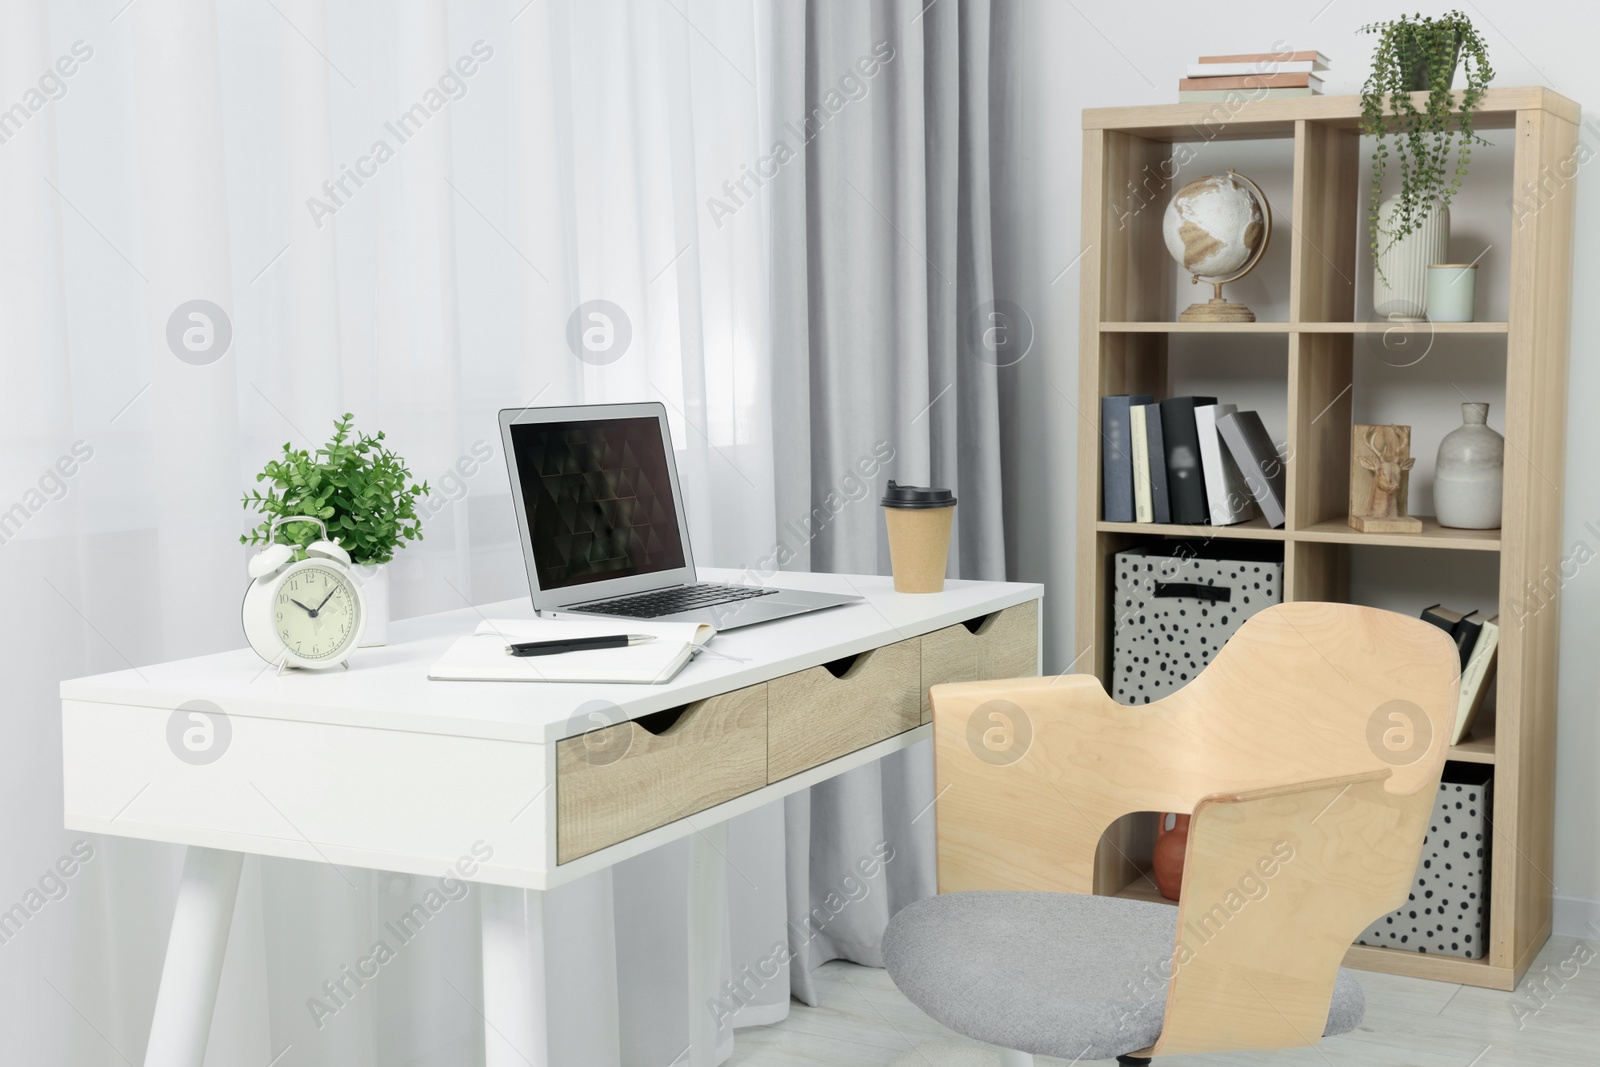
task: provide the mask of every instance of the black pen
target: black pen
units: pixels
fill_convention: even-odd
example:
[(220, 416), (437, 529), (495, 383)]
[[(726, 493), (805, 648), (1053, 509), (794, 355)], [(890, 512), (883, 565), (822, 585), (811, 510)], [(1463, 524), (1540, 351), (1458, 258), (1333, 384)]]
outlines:
[(656, 639), (654, 635), (621, 634), (590, 637), (513, 643), (506, 646), (506, 654), (519, 657), (527, 657), (559, 654), (568, 652), (623, 647), (650, 642)]

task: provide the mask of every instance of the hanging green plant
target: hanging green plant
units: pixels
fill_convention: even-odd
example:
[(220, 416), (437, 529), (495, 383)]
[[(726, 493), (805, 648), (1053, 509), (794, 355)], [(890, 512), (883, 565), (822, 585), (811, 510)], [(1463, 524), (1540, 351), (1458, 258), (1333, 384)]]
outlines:
[[(1362, 89), (1362, 132), (1375, 138), (1369, 199), (1369, 234), (1374, 258), (1379, 252), (1380, 233), (1392, 244), (1412, 233), (1437, 207), (1447, 207), (1467, 174), (1472, 143), (1488, 144), (1472, 132), (1472, 115), (1494, 74), (1485, 43), (1463, 11), (1453, 10), (1437, 18), (1417, 15), (1363, 26), (1360, 31), (1379, 35), (1370, 72)], [(1388, 220), (1381, 219), (1379, 208), (1391, 147), (1400, 167), (1401, 183), (1398, 205)], [(1458, 114), (1454, 113), (1452, 87), (1458, 65), (1465, 71), (1466, 85), (1460, 96)], [(1427, 92), (1424, 110), (1419, 111), (1410, 93)], [(1456, 156), (1451, 169), (1452, 147)]]

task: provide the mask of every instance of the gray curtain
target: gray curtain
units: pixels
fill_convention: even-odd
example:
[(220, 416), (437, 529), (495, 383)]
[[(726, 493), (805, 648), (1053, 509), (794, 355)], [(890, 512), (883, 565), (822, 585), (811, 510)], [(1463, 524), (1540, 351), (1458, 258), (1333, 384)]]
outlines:
[[(991, 580), (1006, 578), (1001, 459), (1002, 379), (1028, 329), (996, 294), (990, 196), (993, 155), (991, 111), (1000, 106), (990, 54), (1002, 12), (987, 0), (887, 0), (866, 4), (810, 0), (777, 5), (772, 29), (771, 140), (801, 149), (787, 166), (803, 170), (803, 181), (786, 174), (771, 187), (773, 375), (777, 520), (797, 541), (790, 569), (888, 574), (889, 558), (877, 501), (886, 480), (950, 487), (959, 497), (949, 576)], [(935, 891), (932, 747), (924, 743), (788, 799), (785, 812), (792, 994), (811, 1004), (818, 1000), (810, 970), (834, 957), (881, 967), (879, 941), (894, 911)]]

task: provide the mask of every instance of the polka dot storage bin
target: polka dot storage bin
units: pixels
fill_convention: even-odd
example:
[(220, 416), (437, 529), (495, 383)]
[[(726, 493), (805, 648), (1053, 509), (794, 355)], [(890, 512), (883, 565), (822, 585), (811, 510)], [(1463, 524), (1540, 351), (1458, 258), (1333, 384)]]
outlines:
[(1282, 601), (1282, 550), (1270, 545), (1257, 549), (1238, 542), (1219, 547), (1216, 543), (1165, 542), (1159, 545), (1123, 551), (1114, 557), (1113, 649), (1112, 696), (1120, 703), (1137, 705), (1151, 702), (1182, 687), (1203, 669), (1232, 634), (1253, 614)]
[(1360, 944), (1476, 959), (1484, 956), (1488, 931), (1489, 819), (1492, 794), (1492, 771), (1487, 766), (1451, 763), (1447, 766), (1424, 843), (1415, 881), (1406, 906), (1372, 924), (1356, 941)]

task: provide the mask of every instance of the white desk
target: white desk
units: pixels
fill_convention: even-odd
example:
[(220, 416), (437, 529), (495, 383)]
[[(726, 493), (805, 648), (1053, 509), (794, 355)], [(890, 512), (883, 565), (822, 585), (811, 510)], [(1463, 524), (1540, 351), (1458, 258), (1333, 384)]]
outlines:
[[(348, 671), (276, 674), (246, 649), (62, 682), (66, 828), (189, 845), (145, 1064), (149, 1067), (201, 1067), (244, 853), (436, 876), (445, 871), (481, 885), (487, 1066), (547, 1063), (541, 892), (668, 842), (692, 836), (690, 1004), (703, 1006), (717, 987), (725, 877), (725, 821), (928, 737), (927, 687), (938, 682), (1037, 674), (1039, 585), (950, 581), (940, 594), (902, 595), (884, 577), (780, 574), (773, 584), (861, 594), (865, 602), (724, 633), (670, 684), (659, 686), (430, 682), (425, 672), (451, 642), (485, 618), (529, 617), (531, 605), (517, 601), (425, 617), (392, 625), (389, 646), (359, 650)], [(711, 1013), (691, 1007), (691, 1065), (710, 1064), (717, 1033)], [(181, 743), (183, 730), (210, 728), (210, 745), (195, 753)]]

